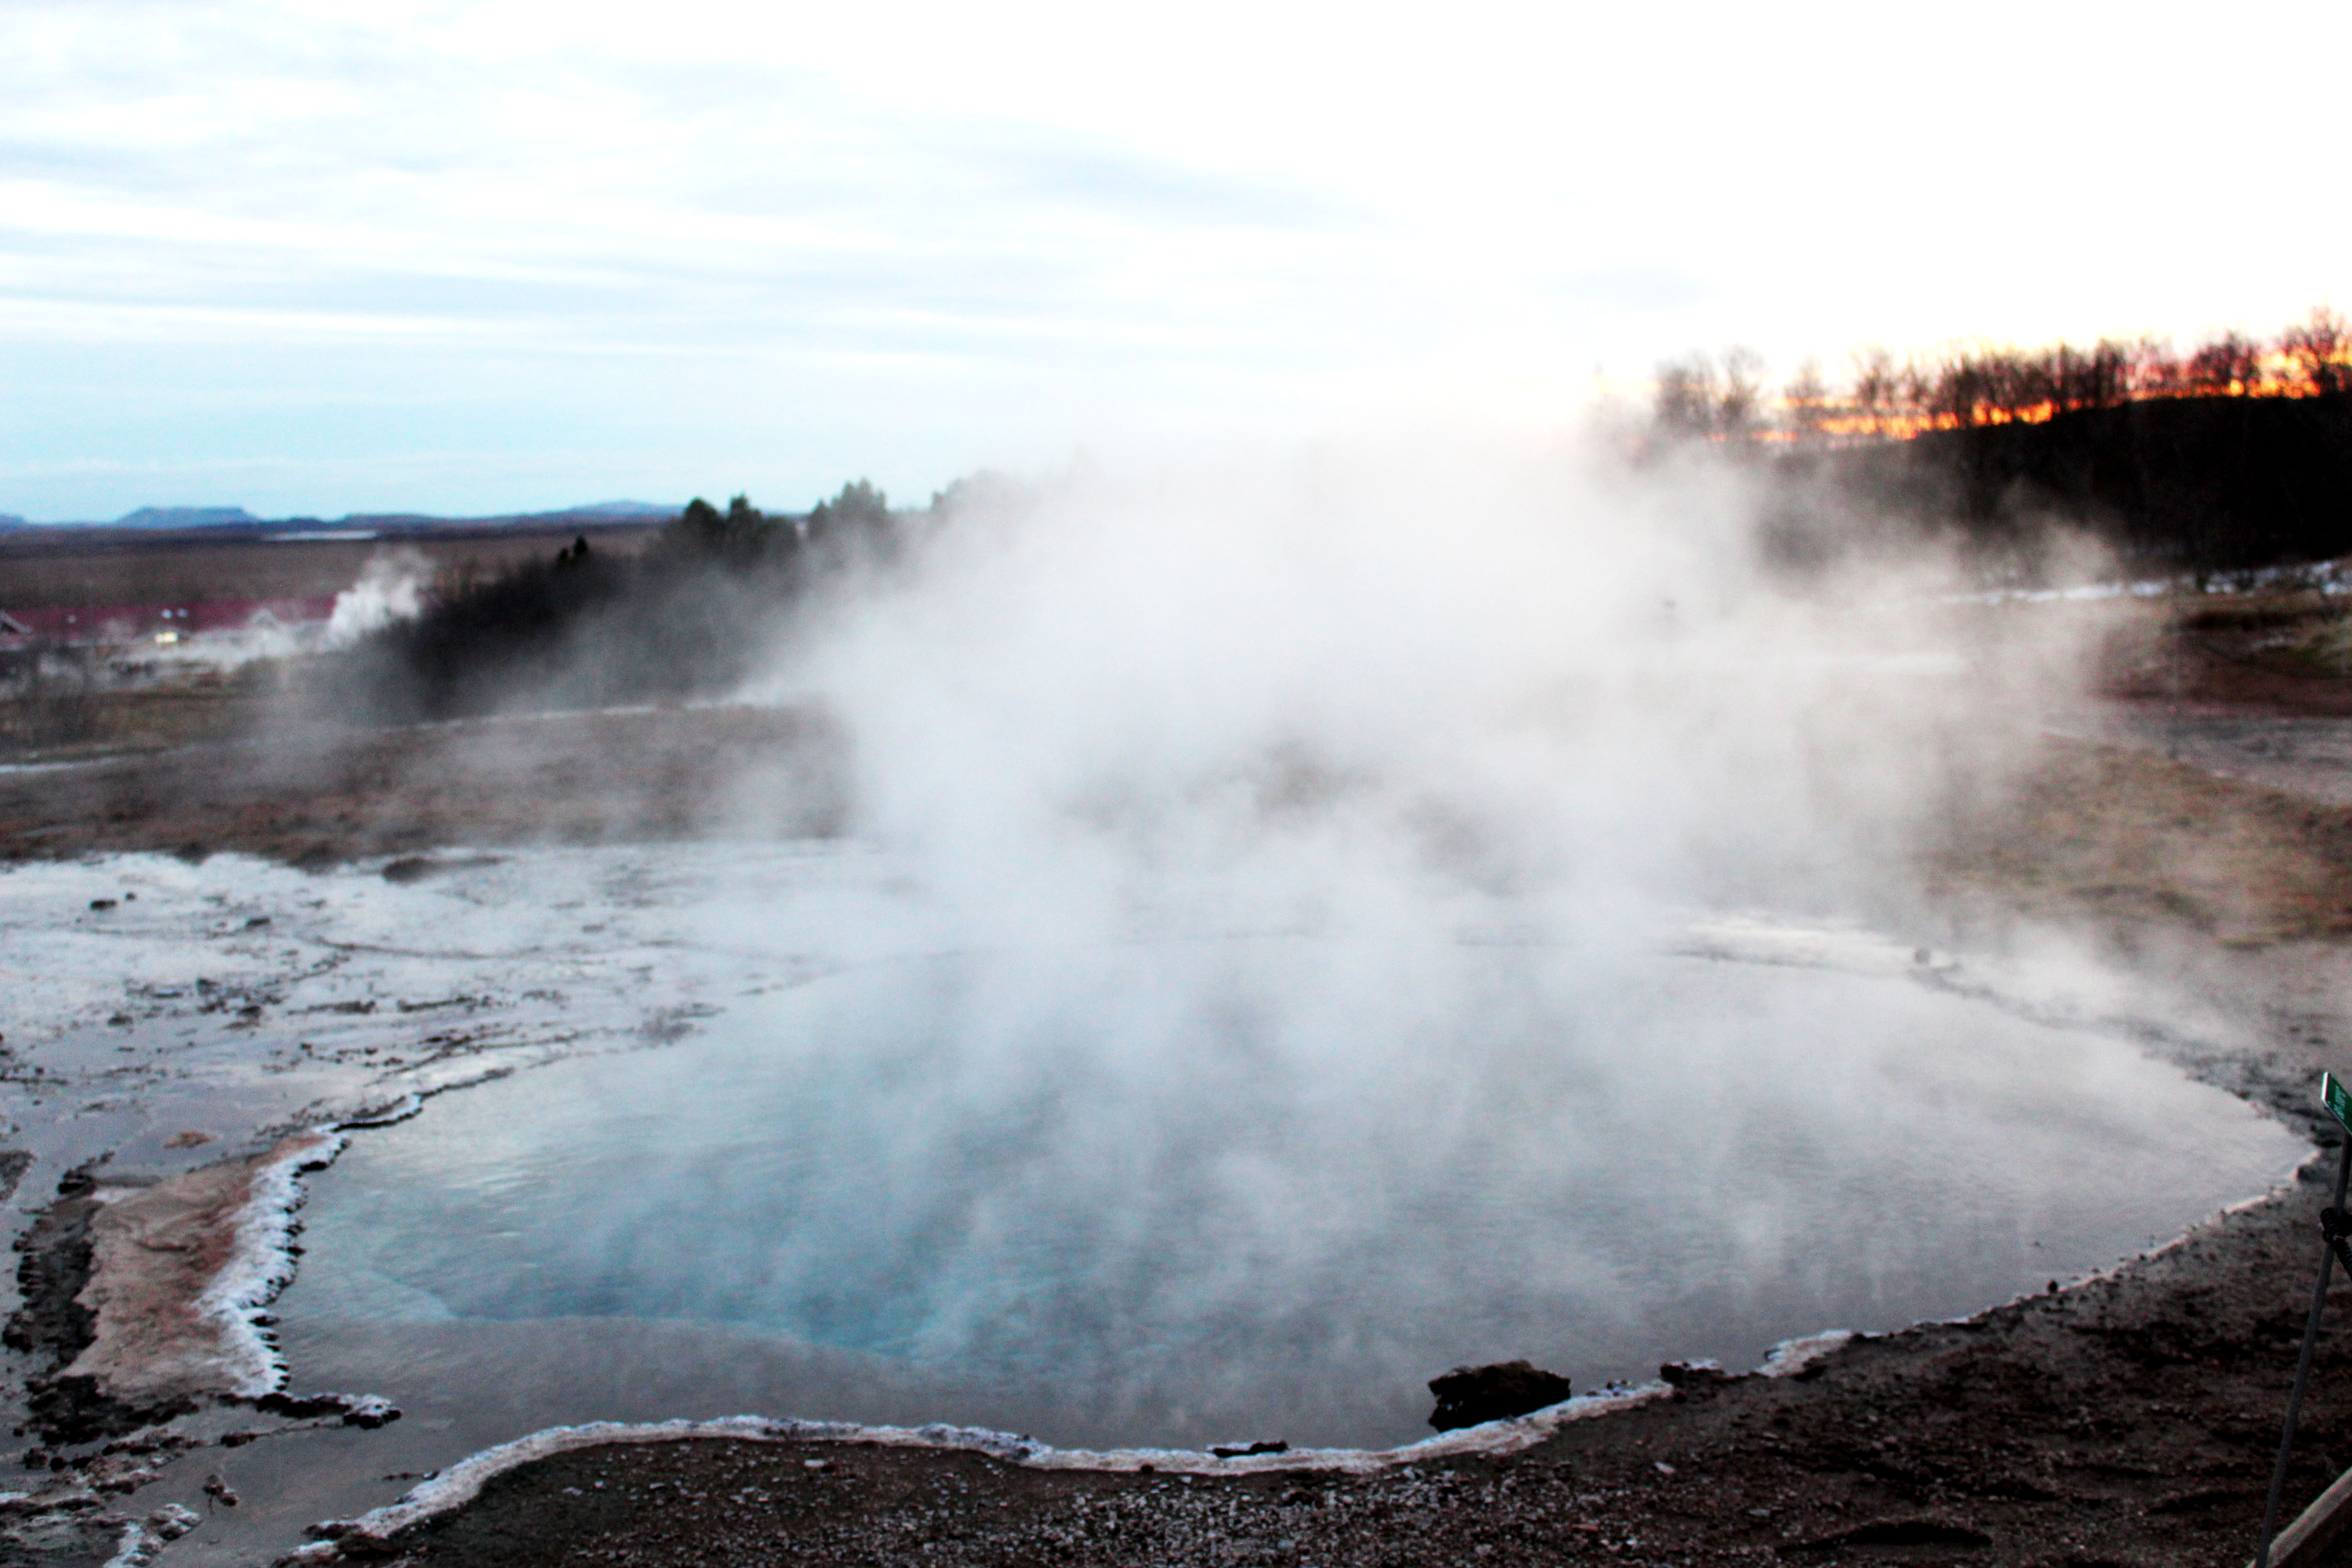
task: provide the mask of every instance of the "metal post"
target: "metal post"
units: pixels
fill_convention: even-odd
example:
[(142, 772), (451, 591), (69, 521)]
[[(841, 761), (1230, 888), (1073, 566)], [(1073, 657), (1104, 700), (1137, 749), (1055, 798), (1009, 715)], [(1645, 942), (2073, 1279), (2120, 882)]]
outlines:
[[(2283, 1435), (2268, 1493), (2254, 1568), (2268, 1568), (2300, 1407), (2306, 1387), (2326, 1303), (2326, 1298), (2338, 1243), (2332, 1226), (2323, 1222), (2324, 1238), (2319, 1271), (2287, 1409)], [(2329, 1219), (2344, 1209), (2348, 1185), (2352, 1185), (2352, 1132), (2347, 1132)]]

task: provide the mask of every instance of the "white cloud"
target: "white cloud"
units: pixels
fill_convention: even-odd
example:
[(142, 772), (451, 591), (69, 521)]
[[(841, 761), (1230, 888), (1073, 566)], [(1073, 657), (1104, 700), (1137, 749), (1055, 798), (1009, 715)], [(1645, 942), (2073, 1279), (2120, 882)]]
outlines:
[[(544, 446), (583, 414), (583, 357), (730, 367), (661, 380), (707, 422), (743, 431), (743, 476), (812, 491), (893, 451), (901, 489), (939, 482), (971, 455), (956, 424), (1042, 452), (1118, 427), (1297, 429), (1411, 405), (1556, 418), (1579, 403), (1598, 363), (1626, 375), (1685, 347), (1747, 340), (1781, 356), (1975, 332), (2013, 337), (2272, 322), (2327, 294), (2352, 219), (2320, 198), (2336, 127), (2326, 94), (2295, 88), (2291, 60), (2334, 58), (2352, 32), (2340, 6), (2273, 5), (2221, 27), (2106, 6), (1992, 5), (1960, 15), (1857, 6), (1471, 7), (1445, 13), (1224, 2), (1177, 12), (1055, 4), (761, 8), (681, 0), (659, 6), (437, 0), (367, 6), (266, 0), (210, 6), (81, 0), (0, 10), (0, 343), (42, 402), (0, 397), (0, 458), (144, 458), (154, 429), (117, 411), (103, 384), (131, 372), (205, 400), (240, 373), (217, 359), (194, 378), (177, 351), (207, 342), (315, 386), (399, 388), (406, 371), (373, 356), (434, 344), (453, 377), (545, 404)], [(367, 438), (293, 420), (235, 434), (287, 458), (365, 466), (402, 458), (396, 418)], [(736, 411), (748, 397), (834, 445), (824, 472), (779, 468)], [(558, 474), (530, 474), (530, 495), (311, 496), (305, 506), (531, 504), (563, 489)], [(93, 509), (207, 497), (68, 489), (0, 497), (0, 510)], [(510, 406), (475, 423), (488, 443), (536, 417)], [(930, 436), (867, 423), (898, 405), (920, 408)], [(686, 454), (646, 445), (649, 480)]]

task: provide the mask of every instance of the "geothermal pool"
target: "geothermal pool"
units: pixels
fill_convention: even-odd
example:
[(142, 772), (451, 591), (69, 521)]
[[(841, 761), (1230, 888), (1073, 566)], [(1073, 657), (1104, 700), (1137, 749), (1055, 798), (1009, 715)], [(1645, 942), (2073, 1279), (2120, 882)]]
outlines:
[[(987, 1426), (1086, 1447), (1255, 1439), (1380, 1447), (1427, 1435), (1425, 1380), (1456, 1364), (1526, 1356), (1590, 1389), (1689, 1357), (1751, 1366), (1786, 1337), (1958, 1315), (2114, 1262), (2280, 1180), (2305, 1150), (2273, 1123), (2101, 1031), (2042, 1022), (1958, 983), (1951, 965), (1864, 934), (1705, 921), (1604, 940), (1360, 919), (1297, 929), (1200, 905), (1117, 936), (949, 917), (900, 865), (861, 853), (656, 860), (645, 851), (550, 853), (580, 894), (531, 963), (625, 945), (673, 1027), (431, 1099), (407, 1121), (365, 1131), (311, 1187), (302, 1270), (278, 1307), (296, 1384), (367, 1389), (417, 1411), (468, 1409), (459, 1426), (485, 1441), (561, 1421), (736, 1414)], [(418, 910), (544, 908), (545, 869), (513, 861), (401, 890)]]

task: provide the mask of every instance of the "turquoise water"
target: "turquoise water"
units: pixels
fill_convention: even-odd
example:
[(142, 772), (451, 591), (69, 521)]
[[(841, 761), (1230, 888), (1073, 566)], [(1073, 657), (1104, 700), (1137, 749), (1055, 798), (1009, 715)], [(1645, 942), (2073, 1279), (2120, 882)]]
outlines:
[[(433, 1100), (413, 1121), (366, 1133), (312, 1186), (302, 1276), (279, 1305), (294, 1363), (409, 1403), (497, 1382), (517, 1421), (732, 1413), (1009, 1426), (1059, 1443), (1200, 1443), (1239, 1436), (1381, 1446), (1427, 1434), (1425, 1380), (1455, 1364), (1525, 1355), (1588, 1388), (1693, 1356), (1748, 1366), (1784, 1337), (1960, 1314), (2113, 1261), (2271, 1184), (2304, 1152), (2281, 1129), (2110, 1037), (2042, 1025), (1911, 979), (1685, 957), (1621, 958), (1598, 973), (1563, 950), (1384, 947), (1377, 942), (1257, 936), (1213, 944), (1064, 949), (905, 960), (738, 1002), (679, 1045), (566, 1062)], [(536, 1327), (529, 1387), (506, 1386), (519, 1332)]]

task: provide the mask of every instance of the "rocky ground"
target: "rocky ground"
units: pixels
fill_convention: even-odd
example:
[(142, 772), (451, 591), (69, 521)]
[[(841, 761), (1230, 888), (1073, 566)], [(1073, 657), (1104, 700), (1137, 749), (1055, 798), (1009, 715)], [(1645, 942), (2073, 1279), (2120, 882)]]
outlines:
[[(2282, 1197), (2227, 1215), (2107, 1278), (1950, 1323), (1847, 1342), (1790, 1377), (1684, 1375), (1675, 1393), (1612, 1415), (1570, 1423), (1517, 1453), (1435, 1458), (1361, 1474), (1272, 1469), (1229, 1477), (1037, 1468), (984, 1454), (851, 1443), (724, 1439), (605, 1444), (535, 1460), (494, 1479), (475, 1500), (381, 1540), (348, 1532), (311, 1556), (454, 1565), (901, 1563), (1301, 1564), (1592, 1561), (2218, 1564), (2248, 1560), (2318, 1251), (2314, 1222), (2332, 1165), (2325, 1155)], [(2324, 1146), (2336, 1142), (2310, 1102), (2320, 1068), (2352, 1068), (2352, 811), (2320, 785), (2228, 774), (2248, 735), (2294, 738), (2348, 710), (2338, 687), (2270, 669), (2262, 649), (2189, 643), (2120, 666), (2112, 702), (2052, 739), (2017, 795), (1952, 827), (1926, 868), (1940, 910), (1973, 945), (2057, 928), (2200, 997), (2253, 1044), (2223, 1055), (2152, 1034), (2147, 1043), (2195, 1075), (2266, 1105)], [(235, 745), (0, 774), (0, 855), (15, 860), (135, 848), (247, 849), (292, 862), (533, 839), (683, 833), (748, 809), (730, 782), (746, 756), (819, 777), (826, 732), (805, 717), (720, 710), (508, 722), (327, 740), (257, 760)], [(0, 1563), (103, 1563), (118, 1540), (74, 1520), (129, 1517), (157, 1456), (122, 1451), (64, 1457), (31, 1497), (0, 1496)], [(2335, 1292), (2288, 1494), (2291, 1515), (2352, 1461), (2352, 1285)], [(751, 809), (799, 814), (778, 826), (821, 829), (837, 805), (818, 790), (768, 792)], [(186, 1527), (158, 1512), (153, 1542)]]

